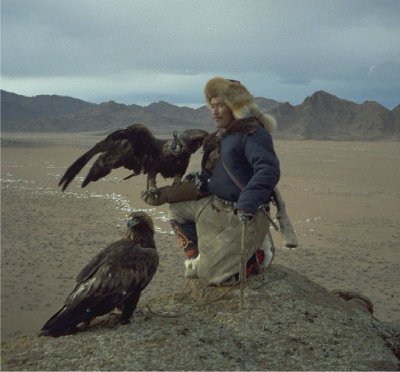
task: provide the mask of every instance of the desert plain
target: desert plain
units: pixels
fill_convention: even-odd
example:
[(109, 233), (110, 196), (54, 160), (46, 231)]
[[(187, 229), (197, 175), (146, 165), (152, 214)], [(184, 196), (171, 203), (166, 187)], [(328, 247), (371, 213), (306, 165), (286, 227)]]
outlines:
[[(80, 184), (88, 170), (86, 166), (64, 193), (58, 186), (59, 179), (69, 165), (105, 135), (93, 133), (56, 134), (40, 133), (1, 133), (1, 340), (5, 341), (27, 334), (38, 333), (43, 323), (61, 307), (64, 300), (74, 286), (76, 274), (97, 252), (123, 235), (127, 217), (133, 209), (148, 210), (156, 225), (156, 242), (160, 257), (160, 266), (152, 282), (143, 293), (142, 298), (151, 299), (159, 294), (175, 291), (183, 285), (183, 254), (177, 246), (168, 221), (168, 204), (153, 208), (142, 201), (140, 196), (146, 185), (146, 177), (142, 175), (123, 181), (130, 171), (118, 168), (106, 177), (81, 189)], [(273, 264), (288, 266), (327, 288), (355, 291), (367, 296), (374, 303), (374, 316), (385, 322), (400, 322), (400, 193), (400, 142), (304, 141), (275, 140), (275, 148), (281, 162), (281, 177), (279, 188), (286, 203), (286, 208), (298, 238), (299, 247), (292, 249), (282, 247), (281, 233), (272, 231), (276, 252)], [(192, 157), (188, 172), (200, 169), (201, 150)], [(158, 177), (158, 185), (162, 186), (172, 182)], [(272, 206), (272, 218), (277, 213)]]

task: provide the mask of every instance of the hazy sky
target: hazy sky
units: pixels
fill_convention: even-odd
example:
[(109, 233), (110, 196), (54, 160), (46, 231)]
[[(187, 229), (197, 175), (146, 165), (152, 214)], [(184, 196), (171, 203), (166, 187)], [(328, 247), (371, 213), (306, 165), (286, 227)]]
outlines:
[(203, 106), (203, 88), (207, 80), (215, 75), (241, 80), (254, 95), (299, 104), (308, 96), (318, 90), (324, 90), (341, 98), (360, 103), (366, 100), (374, 100), (391, 109), (400, 102), (400, 0), (163, 0), (1, 0), (1, 89), (24, 95), (53, 94), (70, 96), (97, 103), (112, 100), (120, 103), (145, 105), (161, 100), (180, 105)]

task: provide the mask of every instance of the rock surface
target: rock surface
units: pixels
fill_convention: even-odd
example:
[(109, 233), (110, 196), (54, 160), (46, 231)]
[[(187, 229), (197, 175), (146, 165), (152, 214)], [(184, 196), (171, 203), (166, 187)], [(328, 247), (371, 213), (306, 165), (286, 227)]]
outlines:
[(273, 264), (263, 275), (249, 280), (244, 293), (244, 309), (239, 312), (239, 287), (206, 287), (195, 281), (187, 281), (184, 288), (177, 292), (160, 296), (145, 303), (140, 303), (131, 325), (119, 326), (115, 316), (107, 316), (97, 320), (88, 328), (74, 335), (56, 338), (29, 336), (2, 343), (2, 370), (266, 370), (394, 370), (399, 368), (399, 328), (378, 322), (359, 302), (347, 301), (288, 268)]

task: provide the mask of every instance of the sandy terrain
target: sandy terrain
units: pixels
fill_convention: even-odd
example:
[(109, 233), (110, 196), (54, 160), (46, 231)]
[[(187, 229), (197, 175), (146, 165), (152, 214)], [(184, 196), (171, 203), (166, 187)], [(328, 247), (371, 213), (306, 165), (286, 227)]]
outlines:
[[(167, 205), (151, 209), (138, 197), (145, 186), (145, 176), (139, 176), (123, 182), (121, 178), (128, 174), (128, 170), (116, 170), (103, 180), (90, 184), (83, 190), (79, 186), (88, 168), (83, 171), (75, 182), (63, 194), (56, 186), (65, 169), (92, 144), (103, 138), (87, 134), (31, 134), (3, 134), (1, 156), (1, 336), (3, 341), (23, 334), (37, 332), (45, 321), (60, 308), (64, 299), (74, 285), (74, 277), (90, 258), (109, 243), (120, 238), (125, 228), (125, 219), (131, 209), (147, 209), (157, 225), (156, 241), (161, 258), (159, 270), (150, 286), (142, 295), (148, 297), (180, 287), (183, 283), (183, 256), (177, 247), (167, 219)], [(400, 281), (400, 142), (346, 142), (276, 141), (275, 146), (281, 161), (282, 175), (280, 189), (300, 243), (297, 249), (282, 248), (279, 234), (273, 233), (277, 249), (274, 262), (291, 267), (329, 289), (346, 289), (360, 291), (374, 302), (376, 317), (384, 321), (400, 321), (400, 291), (397, 285)], [(198, 169), (200, 158), (200, 152), (194, 158), (189, 170)], [(159, 179), (159, 185), (170, 183)]]

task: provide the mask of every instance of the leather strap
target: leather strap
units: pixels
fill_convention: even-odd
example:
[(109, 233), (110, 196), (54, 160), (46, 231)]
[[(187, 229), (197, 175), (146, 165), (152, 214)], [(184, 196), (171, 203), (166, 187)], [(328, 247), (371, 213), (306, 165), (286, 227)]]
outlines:
[(237, 179), (234, 175), (230, 170), (224, 160), (221, 154), (221, 161), (224, 168), (230, 178), (233, 182), (239, 189), (239, 190), (243, 191), (244, 187)]

